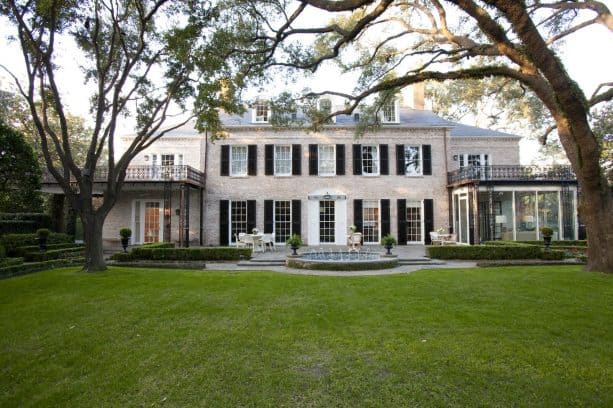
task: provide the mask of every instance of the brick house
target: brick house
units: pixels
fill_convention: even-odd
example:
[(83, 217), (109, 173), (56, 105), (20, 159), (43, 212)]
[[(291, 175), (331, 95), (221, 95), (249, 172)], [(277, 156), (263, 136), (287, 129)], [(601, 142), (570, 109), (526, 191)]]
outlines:
[[(353, 224), (362, 232), (365, 245), (377, 244), (383, 235), (391, 233), (402, 244), (429, 244), (429, 232), (439, 229), (456, 232), (459, 243), (471, 244), (493, 239), (516, 240), (540, 240), (539, 227), (546, 225), (554, 229), (554, 239), (577, 239), (576, 180), (569, 167), (540, 168), (519, 165), (519, 136), (447, 121), (427, 110), (419, 100), (412, 108), (391, 104), (382, 109), (381, 128), (360, 138), (354, 137), (358, 114), (342, 115), (316, 133), (296, 128), (274, 130), (269, 122), (270, 114), (266, 101), (260, 101), (242, 116), (221, 116), (227, 132), (227, 138), (213, 142), (189, 126), (171, 132), (132, 161), (121, 198), (108, 216), (103, 235), (107, 245), (118, 245), (118, 229), (124, 226), (132, 227), (134, 243), (173, 241), (186, 245), (233, 245), (237, 234), (257, 229), (275, 234), (276, 243), (283, 243), (292, 233), (299, 233), (308, 245), (330, 244), (346, 245), (348, 228)], [(58, 189), (48, 177), (43, 187), (47, 192)], [(124, 136), (120, 143), (129, 143), (131, 136)]]

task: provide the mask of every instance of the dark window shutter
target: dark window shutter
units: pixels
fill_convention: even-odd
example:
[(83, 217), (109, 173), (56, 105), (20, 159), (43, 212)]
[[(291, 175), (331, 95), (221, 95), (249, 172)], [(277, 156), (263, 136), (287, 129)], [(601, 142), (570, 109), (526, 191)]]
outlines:
[(356, 175), (361, 175), (362, 173), (362, 148), (361, 144), (353, 144), (353, 174)]
[(292, 147), (292, 175), (301, 175), (301, 169), (302, 163), (301, 165), (302, 152), (301, 145), (299, 144), (293, 144)]
[(316, 144), (309, 144), (309, 175), (318, 175), (318, 145)]
[(353, 224), (356, 226), (357, 232), (362, 232), (363, 226), (363, 201), (360, 199), (355, 199), (354, 202), (354, 219)]
[(345, 175), (345, 145), (343, 144), (337, 144), (336, 147), (336, 175)]
[(265, 175), (274, 175), (274, 145), (270, 144), (266, 144), (265, 147)]
[(292, 200), (292, 234), (302, 235), (301, 234), (301, 200)]
[(256, 201), (254, 200), (248, 200), (247, 203), (247, 233), (251, 233), (254, 228), (256, 228)]
[(433, 206), (433, 199), (424, 199), (424, 226), (425, 244), (431, 244), (430, 233), (432, 231), (434, 231)]
[(264, 233), (273, 233), (274, 229), (274, 200), (264, 200)]
[(405, 173), (405, 164), (404, 149), (404, 145), (400, 144), (401, 145), (396, 145), (396, 174), (399, 175), (404, 175)]
[(257, 175), (257, 145), (248, 145), (248, 175), (253, 176)]
[(222, 145), (221, 148), (221, 171), (220, 175), (223, 176), (229, 176), (230, 158), (230, 146), (228, 145)]
[(381, 236), (384, 236), (390, 234), (390, 199), (381, 199), (380, 203), (381, 207)]
[(398, 236), (397, 238), (398, 244), (404, 245), (407, 243), (406, 210), (406, 199), (397, 199), (397, 218)]
[(423, 165), (423, 175), (432, 175), (432, 168), (431, 149), (431, 145), (422, 145)]
[(230, 202), (227, 200), (220, 200), (220, 212), (219, 210), (220, 217), (219, 221), (220, 229), (220, 246), (228, 246), (230, 242), (229, 235), (229, 208)]
[(389, 152), (388, 145), (386, 144), (382, 144), (379, 146), (380, 154), (380, 174), (383, 175), (389, 175)]

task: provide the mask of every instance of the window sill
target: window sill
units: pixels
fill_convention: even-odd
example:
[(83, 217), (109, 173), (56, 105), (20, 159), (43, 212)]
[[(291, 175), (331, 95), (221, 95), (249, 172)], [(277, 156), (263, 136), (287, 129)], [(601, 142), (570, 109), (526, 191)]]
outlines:
[(230, 175), (232, 176), (228, 176), (232, 179), (244, 179), (249, 178), (249, 175)]
[(292, 174), (274, 174), (276, 175), (272, 175), (276, 178), (291, 178), (292, 176)]
[(421, 175), (405, 175), (405, 177), (410, 178), (424, 178), (424, 176), (420, 174)]
[(363, 173), (362, 176), (364, 177), (375, 178), (380, 176), (380, 174), (373, 174)]
[(323, 174), (318, 174), (318, 177), (325, 178), (329, 178), (336, 177), (336, 174), (327, 174), (321, 175)]

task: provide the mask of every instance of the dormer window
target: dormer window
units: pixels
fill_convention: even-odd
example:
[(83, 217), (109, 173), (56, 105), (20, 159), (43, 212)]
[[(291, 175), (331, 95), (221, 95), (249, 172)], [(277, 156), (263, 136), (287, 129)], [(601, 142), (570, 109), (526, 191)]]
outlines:
[[(332, 113), (332, 103), (330, 99), (326, 98), (323, 98), (319, 100), (319, 111), (324, 114), (328, 115)], [(332, 122), (336, 122), (336, 118), (334, 116), (331, 120)]]
[(253, 114), (253, 122), (258, 123), (268, 123), (270, 116), (270, 109), (268, 101), (264, 100), (257, 100), (254, 107)]
[(385, 103), (381, 108), (381, 119), (382, 123), (399, 123), (399, 114), (398, 103), (396, 100), (392, 100)]

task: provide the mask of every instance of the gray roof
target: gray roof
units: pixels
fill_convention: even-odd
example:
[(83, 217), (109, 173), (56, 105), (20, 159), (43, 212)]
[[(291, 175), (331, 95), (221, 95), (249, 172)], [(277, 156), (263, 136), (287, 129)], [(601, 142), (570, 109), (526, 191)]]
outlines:
[[(382, 124), (383, 128), (405, 127), (412, 128), (451, 128), (451, 137), (512, 137), (519, 138), (520, 136), (494, 130), (481, 128), (447, 120), (428, 110), (419, 110), (403, 107), (401, 107), (399, 114), (399, 123), (392, 123)], [(248, 110), (241, 115), (230, 115), (223, 112), (219, 115), (223, 125), (231, 128), (242, 127), (262, 126), (265, 127), (270, 125), (263, 123), (252, 123), (252, 110)], [(337, 115), (335, 123), (328, 126), (351, 127), (357, 125), (353, 115)], [(298, 118), (305, 118), (299, 112)]]

